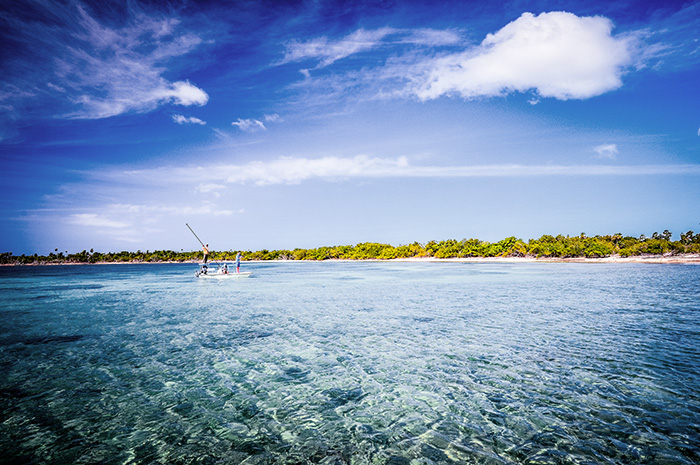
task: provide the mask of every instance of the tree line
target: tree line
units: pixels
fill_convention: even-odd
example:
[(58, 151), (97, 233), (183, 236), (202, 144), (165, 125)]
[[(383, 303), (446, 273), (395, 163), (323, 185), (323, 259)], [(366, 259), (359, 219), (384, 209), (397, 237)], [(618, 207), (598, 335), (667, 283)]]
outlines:
[[(700, 235), (690, 231), (681, 234), (679, 240), (672, 240), (672, 233), (666, 230), (661, 233), (654, 232), (650, 237), (643, 236), (635, 237), (619, 234), (590, 237), (583, 233), (577, 236), (544, 235), (538, 239), (531, 239), (526, 242), (516, 237), (509, 237), (493, 243), (476, 239), (431, 241), (425, 244), (415, 243), (397, 246), (369, 242), (352, 245), (330, 246), (311, 249), (240, 251), (244, 260), (331, 260), (335, 259), (352, 260), (415, 258), (419, 257), (440, 258), (517, 257), (556, 258), (602, 258), (615, 255), (625, 257), (648, 255), (658, 255), (700, 253)], [(202, 251), (177, 252), (170, 250), (144, 251), (129, 251), (101, 253), (93, 250), (76, 253), (61, 252), (57, 250), (47, 255), (27, 255), (15, 256), (10, 252), (0, 253), (0, 264), (85, 263), (191, 262), (202, 260)], [(210, 251), (210, 261), (234, 260), (238, 251)]]

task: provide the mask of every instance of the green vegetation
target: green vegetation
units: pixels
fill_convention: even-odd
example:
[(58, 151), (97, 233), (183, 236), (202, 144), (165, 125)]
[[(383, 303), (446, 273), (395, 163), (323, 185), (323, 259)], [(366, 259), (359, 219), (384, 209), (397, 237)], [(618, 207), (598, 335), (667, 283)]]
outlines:
[[(693, 253), (700, 253), (700, 235), (690, 231), (680, 234), (680, 240), (673, 241), (671, 232), (667, 230), (660, 234), (655, 232), (649, 239), (643, 235), (638, 238), (619, 234), (589, 237), (582, 233), (578, 236), (546, 235), (526, 242), (513, 236), (494, 243), (474, 239), (431, 241), (426, 244), (414, 243), (396, 247), (388, 244), (366, 243), (310, 249), (241, 251), (244, 260), (320, 260), (343, 259), (349, 260), (406, 258), (421, 257), (446, 258), (497, 257), (576, 258), (598, 258), (616, 255), (623, 257), (647, 255), (671, 255)], [(108, 253), (100, 253), (93, 250), (70, 254), (56, 250), (47, 256), (33, 255), (14, 256), (11, 252), (0, 253), (0, 264), (82, 263), (159, 262), (182, 262), (199, 261), (202, 257), (201, 251), (176, 252), (167, 250)], [(210, 257), (211, 261), (234, 260), (237, 251), (212, 251)]]

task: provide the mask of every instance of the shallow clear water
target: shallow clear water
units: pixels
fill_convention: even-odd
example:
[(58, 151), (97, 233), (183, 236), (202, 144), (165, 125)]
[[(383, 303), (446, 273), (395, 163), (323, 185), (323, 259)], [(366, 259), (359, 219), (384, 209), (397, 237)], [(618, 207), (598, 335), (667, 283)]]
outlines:
[(193, 277), (196, 265), (128, 265), (13, 267), (0, 269), (0, 455), (2, 463), (72, 464), (93, 463), (135, 464), (236, 463), (406, 464), (481, 463), (691, 464), (700, 462), (700, 266), (632, 264), (508, 264), (349, 262), (299, 263), (244, 263), (254, 277), (240, 280), (199, 280)]

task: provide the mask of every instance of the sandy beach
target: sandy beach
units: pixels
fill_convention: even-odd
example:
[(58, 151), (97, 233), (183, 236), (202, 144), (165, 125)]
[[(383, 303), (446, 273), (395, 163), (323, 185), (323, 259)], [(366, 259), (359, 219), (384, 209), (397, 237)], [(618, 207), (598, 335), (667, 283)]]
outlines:
[[(575, 257), (567, 258), (550, 258), (529, 256), (521, 257), (476, 257), (454, 258), (417, 257), (388, 259), (368, 259), (360, 260), (338, 259), (329, 259), (323, 261), (345, 261), (349, 262), (366, 261), (395, 262), (430, 262), (499, 263), (636, 263), (659, 264), (700, 264), (700, 254), (666, 254), (664, 255), (644, 255), (625, 257), (617, 255), (600, 258)], [(48, 265), (96, 265), (119, 264), (141, 264), (184, 263), (197, 264), (202, 262), (191, 260), (189, 261), (121, 261), (107, 262), (103, 261), (91, 263), (75, 262), (41, 262), (21, 264), (17, 263), (0, 264), (0, 266), (25, 266)], [(314, 262), (314, 260), (248, 260), (241, 263), (259, 263), (304, 261), (309, 262)]]
[(505, 263), (509, 262), (516, 263), (628, 263), (683, 264), (700, 264), (700, 254), (678, 254), (676, 255), (646, 255), (623, 257), (617, 255), (608, 257), (598, 258), (575, 257), (571, 258), (539, 258), (530, 256), (522, 257), (480, 257), (458, 258), (443, 258), (421, 257), (398, 259), (392, 261), (422, 261), (445, 262), (460, 262), (483, 263), (495, 262), (496, 263)]

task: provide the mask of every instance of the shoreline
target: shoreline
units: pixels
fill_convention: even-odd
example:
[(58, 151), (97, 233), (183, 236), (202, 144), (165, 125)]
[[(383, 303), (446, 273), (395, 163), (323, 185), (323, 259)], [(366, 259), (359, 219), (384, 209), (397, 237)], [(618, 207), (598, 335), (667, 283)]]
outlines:
[[(301, 262), (396, 262), (469, 263), (624, 263), (671, 264), (700, 264), (700, 254), (680, 254), (672, 255), (643, 255), (626, 257), (616, 256), (597, 258), (575, 257), (564, 258), (558, 257), (536, 257), (532, 256), (520, 257), (474, 257), (452, 258), (418, 257), (387, 259), (360, 259), (356, 260), (348, 259), (306, 260), (254, 260), (242, 261), (242, 263), (268, 263)], [(111, 265), (156, 264), (201, 264), (200, 261), (188, 260), (190, 261), (164, 261), (150, 262), (146, 261), (102, 262), (87, 263), (81, 262), (46, 262), (19, 264), (13, 263), (0, 264), (0, 267), (27, 266), (89, 265)]]
[(627, 263), (672, 264), (700, 264), (700, 254), (680, 254), (678, 255), (650, 255), (625, 257), (613, 256), (598, 258), (574, 257), (563, 258), (559, 257), (490, 257), (442, 258), (425, 257), (387, 260), (389, 261), (409, 261), (447, 262), (488, 263)]

